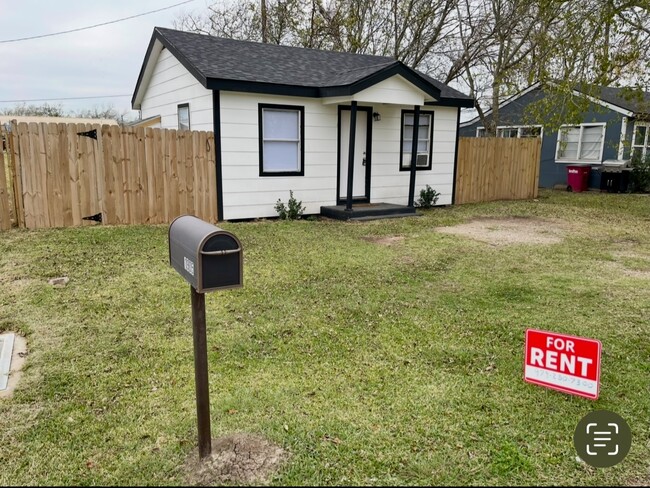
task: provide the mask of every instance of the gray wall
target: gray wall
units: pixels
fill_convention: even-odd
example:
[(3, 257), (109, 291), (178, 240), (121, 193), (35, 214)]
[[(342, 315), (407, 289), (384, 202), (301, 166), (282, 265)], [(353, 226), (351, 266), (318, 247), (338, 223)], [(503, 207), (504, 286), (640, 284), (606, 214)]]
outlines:
[[(544, 128), (541, 156), (539, 186), (549, 188), (555, 185), (566, 185), (567, 179), (567, 171), (566, 166), (571, 163), (555, 163), (555, 156), (558, 133), (549, 131)], [(621, 128), (622, 115), (605, 107), (592, 105), (583, 115), (582, 123), (601, 122), (606, 123), (605, 142), (603, 153), (603, 160), (610, 159), (617, 159)], [(499, 125), (524, 125), (524, 112), (527, 106), (544, 96), (543, 91), (536, 89), (513, 101), (500, 110)], [(478, 121), (468, 126), (460, 128), (460, 137), (475, 137), (477, 127), (482, 127), (483, 123)], [(600, 174), (597, 169), (592, 168), (590, 175), (589, 186), (593, 188), (600, 188)], [(627, 141), (631, 140), (633, 128), (633, 120), (627, 126)], [(625, 157), (629, 157), (629, 151), (625, 151)]]

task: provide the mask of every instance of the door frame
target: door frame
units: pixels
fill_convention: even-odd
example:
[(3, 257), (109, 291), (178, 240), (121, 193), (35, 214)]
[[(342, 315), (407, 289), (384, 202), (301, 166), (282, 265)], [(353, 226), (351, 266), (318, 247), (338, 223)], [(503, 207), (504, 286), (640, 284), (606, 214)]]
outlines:
[[(357, 106), (357, 112), (367, 112), (366, 145), (366, 158), (365, 193), (364, 197), (353, 198), (353, 202), (360, 203), (370, 203), (370, 187), (372, 159), (372, 127), (373, 117), (372, 119), (373, 108), (368, 106)], [(338, 105), (337, 135), (337, 174), (336, 197), (337, 206), (346, 203), (346, 197), (340, 197), (341, 157), (341, 124), (342, 112), (345, 110), (351, 112), (351, 105)], [(355, 136), (355, 145), (359, 142)]]

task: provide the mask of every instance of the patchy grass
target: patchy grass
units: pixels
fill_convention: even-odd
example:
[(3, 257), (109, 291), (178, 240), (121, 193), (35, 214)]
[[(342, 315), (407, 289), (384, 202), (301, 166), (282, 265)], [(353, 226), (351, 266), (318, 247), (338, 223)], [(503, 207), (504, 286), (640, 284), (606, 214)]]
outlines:
[[(242, 239), (245, 251), (245, 288), (206, 295), (213, 437), (242, 432), (261, 434), (292, 452), (290, 460), (272, 482), (279, 485), (550, 484), (610, 485), (633, 484), (649, 479), (650, 278), (643, 273), (650, 268), (650, 198), (632, 195), (543, 193), (537, 201), (488, 203), (427, 210), (421, 218), (349, 223), (327, 221), (257, 222), (222, 225)], [(167, 227), (95, 227), (59, 230), (5, 232), (0, 234), (0, 330), (13, 330), (27, 335), (30, 352), (21, 382), (13, 398), (0, 402), (0, 485), (183, 485), (187, 479), (182, 467), (196, 443), (192, 339), (188, 285), (168, 266)], [(522, 379), (524, 330), (530, 327), (601, 339), (603, 346), (601, 398), (594, 402), (527, 384)], [(571, 438), (579, 419), (593, 409), (609, 409), (623, 416), (631, 426), (634, 441), (626, 461), (612, 468), (598, 470), (577, 462)], [(440, 233), (436, 228), (492, 217), (563, 221), (565, 230), (561, 243), (494, 246), (465, 237)], [(67, 288), (52, 288), (46, 280), (63, 274), (71, 278)]]

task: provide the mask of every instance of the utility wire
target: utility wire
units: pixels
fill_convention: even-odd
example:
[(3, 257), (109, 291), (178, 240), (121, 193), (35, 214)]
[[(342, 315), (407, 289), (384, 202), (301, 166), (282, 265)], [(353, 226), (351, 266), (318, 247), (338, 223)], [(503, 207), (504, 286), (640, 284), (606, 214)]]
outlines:
[(195, 1), (193, 0), (188, 0), (166, 7), (123, 18), (89, 26), (53, 33), (34, 36), (13, 39), (5, 40), (0, 40), (0, 44), (30, 40), (54, 36), (76, 32), (90, 29), (107, 25), (116, 23), (135, 18), (166, 10)]

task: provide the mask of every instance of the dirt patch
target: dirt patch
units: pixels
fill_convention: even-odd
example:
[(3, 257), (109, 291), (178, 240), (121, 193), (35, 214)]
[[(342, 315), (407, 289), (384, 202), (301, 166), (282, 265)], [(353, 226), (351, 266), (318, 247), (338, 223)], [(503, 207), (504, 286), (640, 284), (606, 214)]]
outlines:
[(199, 461), (198, 448), (191, 453), (185, 466), (188, 484), (203, 486), (217, 484), (232, 483), (252, 486), (269, 483), (271, 477), (288, 458), (288, 452), (259, 435), (239, 433), (212, 440), (212, 454), (204, 461)]
[(386, 246), (392, 246), (400, 243), (404, 241), (404, 236), (386, 236), (382, 237), (372, 236), (368, 236), (366, 237), (362, 237), (363, 240), (373, 243)]
[(501, 246), (517, 244), (554, 244), (562, 242), (568, 230), (565, 224), (559, 221), (531, 218), (480, 218), (467, 223), (454, 226), (435, 228), (439, 232), (464, 236), (496, 246)]
[(650, 254), (646, 254), (640, 251), (624, 250), (626, 251), (616, 251), (612, 253), (616, 258), (626, 258), (642, 260), (650, 260)]
[(627, 267), (623, 264), (619, 262), (607, 262), (603, 264), (606, 269), (611, 270), (619, 274), (630, 277), (642, 279), (650, 279), (650, 270), (644, 270), (632, 269)]
[(27, 354), (27, 346), (26, 339), (18, 334), (14, 335), (14, 341), (9, 376), (6, 390), (0, 391), (0, 399), (4, 398), (8, 398), (12, 396), (15, 389), (19, 382)]

